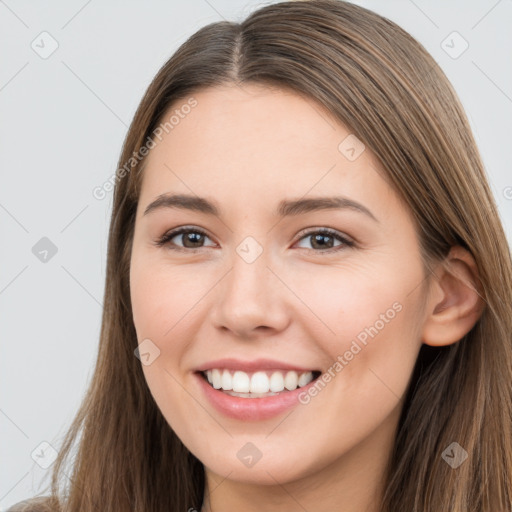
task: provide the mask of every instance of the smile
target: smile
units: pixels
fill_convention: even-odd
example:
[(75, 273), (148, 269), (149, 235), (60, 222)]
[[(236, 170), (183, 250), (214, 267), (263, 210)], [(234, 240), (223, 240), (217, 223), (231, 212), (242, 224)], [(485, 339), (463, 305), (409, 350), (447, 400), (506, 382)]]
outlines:
[(291, 370), (260, 370), (253, 372), (216, 368), (201, 372), (210, 385), (214, 388), (222, 391), (229, 395), (245, 398), (259, 398), (269, 396), (274, 396), (283, 392), (292, 391), (305, 386), (311, 382), (321, 374), (317, 371), (298, 372)]

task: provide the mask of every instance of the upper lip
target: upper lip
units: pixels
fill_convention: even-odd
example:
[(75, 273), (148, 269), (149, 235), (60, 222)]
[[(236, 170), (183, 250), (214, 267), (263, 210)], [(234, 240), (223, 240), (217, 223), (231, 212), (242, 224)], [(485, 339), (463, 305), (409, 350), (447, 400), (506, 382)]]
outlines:
[(194, 371), (200, 372), (213, 369), (222, 369), (239, 370), (247, 372), (253, 372), (259, 370), (278, 370), (280, 369), (301, 372), (320, 371), (310, 367), (308, 368), (280, 361), (270, 359), (262, 358), (249, 361), (245, 361), (233, 358), (225, 358), (211, 361), (205, 363), (194, 369)]

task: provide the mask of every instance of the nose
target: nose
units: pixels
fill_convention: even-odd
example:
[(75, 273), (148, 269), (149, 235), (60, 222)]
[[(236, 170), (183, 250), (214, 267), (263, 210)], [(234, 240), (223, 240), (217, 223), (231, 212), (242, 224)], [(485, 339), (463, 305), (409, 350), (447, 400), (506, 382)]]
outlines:
[(214, 306), (211, 311), (212, 318), (216, 328), (229, 331), (237, 337), (245, 339), (253, 338), (264, 333), (271, 334), (285, 329), (289, 323), (292, 306), (287, 303), (291, 294), (270, 264), (264, 253), (250, 264), (237, 254), (234, 254), (232, 267), (215, 288)]

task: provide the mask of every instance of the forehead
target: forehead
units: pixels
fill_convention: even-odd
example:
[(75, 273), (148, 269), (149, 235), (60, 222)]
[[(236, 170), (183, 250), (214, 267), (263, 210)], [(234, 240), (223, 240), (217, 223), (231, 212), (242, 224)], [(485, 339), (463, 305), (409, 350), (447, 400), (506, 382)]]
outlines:
[[(392, 192), (383, 178), (384, 173), (374, 155), (357, 140), (347, 127), (335, 119), (319, 104), (312, 99), (288, 90), (256, 84), (240, 86), (233, 85), (204, 89), (174, 103), (163, 117), (163, 122), (173, 117), (172, 129), (165, 131), (148, 154), (144, 167), (140, 203), (146, 203), (157, 195), (171, 191), (216, 196), (220, 203), (226, 201), (246, 206), (250, 204), (273, 206), (284, 197), (301, 197), (305, 195), (341, 194), (365, 201), (387, 200)], [(194, 100), (194, 108), (183, 108), (190, 103), (190, 97)], [(347, 154), (347, 149), (355, 149)]]

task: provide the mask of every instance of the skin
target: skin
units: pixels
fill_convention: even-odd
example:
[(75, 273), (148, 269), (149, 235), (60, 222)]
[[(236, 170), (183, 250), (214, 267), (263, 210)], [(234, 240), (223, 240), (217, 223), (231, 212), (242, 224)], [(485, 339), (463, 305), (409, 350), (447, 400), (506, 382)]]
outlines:
[[(248, 84), (204, 89), (193, 95), (198, 105), (152, 149), (147, 157), (136, 217), (130, 272), (133, 317), (139, 342), (149, 338), (161, 351), (152, 364), (142, 366), (150, 391), (169, 424), (191, 452), (205, 465), (207, 484), (202, 512), (328, 510), (351, 512), (376, 512), (382, 492), (382, 481), (411, 373), (422, 343), (441, 346), (457, 342), (477, 321), (482, 305), (475, 288), (476, 270), (472, 257), (461, 248), (453, 248), (444, 265), (438, 265), (435, 276), (424, 273), (412, 214), (384, 178), (384, 171), (368, 147), (352, 162), (337, 147), (351, 132), (312, 100), (282, 89)], [(374, 324), (397, 302), (402, 308), (308, 404), (300, 404), (269, 420), (248, 422), (229, 418), (216, 411), (203, 395), (192, 370), (199, 365), (222, 356), (249, 360), (263, 356), (327, 372), (363, 330)], [(273, 214), (280, 200), (341, 194), (365, 205), (379, 221), (352, 210), (324, 210), (281, 219)], [(220, 217), (180, 209), (161, 208), (144, 215), (145, 208), (161, 193), (184, 193), (205, 197), (219, 203)], [(178, 235), (171, 240), (184, 251), (172, 250), (172, 242), (161, 248), (154, 243), (169, 230), (185, 225), (208, 233), (196, 254), (185, 235)], [(326, 226), (357, 242), (354, 247), (345, 246), (335, 238), (327, 238), (327, 247), (342, 248), (329, 254), (310, 236)], [(255, 238), (264, 251), (253, 263), (247, 263), (235, 250), (247, 235)], [(245, 467), (236, 454), (249, 441), (263, 454), (253, 467)]]

